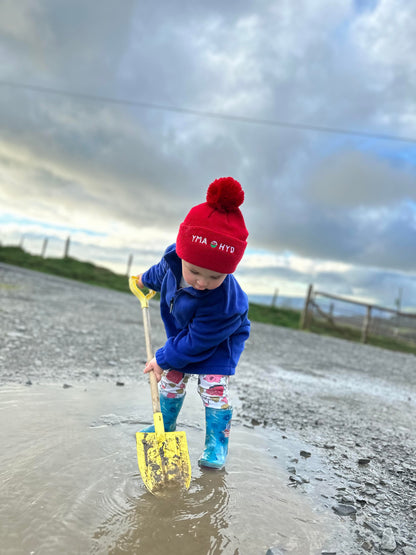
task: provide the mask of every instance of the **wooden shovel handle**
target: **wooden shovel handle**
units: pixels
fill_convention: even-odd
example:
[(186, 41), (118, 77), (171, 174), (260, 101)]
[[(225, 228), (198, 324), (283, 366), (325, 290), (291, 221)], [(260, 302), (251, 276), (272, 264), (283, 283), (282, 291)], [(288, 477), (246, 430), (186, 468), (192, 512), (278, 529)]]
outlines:
[[(151, 341), (149, 309), (149, 300), (157, 293), (151, 289), (146, 295), (137, 285), (138, 276), (131, 276), (129, 279), (129, 286), (132, 293), (139, 299), (142, 309), (146, 345), (147, 361), (148, 363), (154, 356), (152, 349)], [(161, 411), (157, 380), (153, 370), (149, 374), (149, 379), (151, 390), (152, 403), (153, 413)]]
[[(148, 363), (154, 356), (151, 343), (150, 321), (149, 312), (149, 306), (143, 306), (142, 308), (146, 347), (147, 361)], [(151, 391), (153, 413), (161, 411), (158, 386), (156, 377), (152, 369), (149, 373), (149, 379)]]

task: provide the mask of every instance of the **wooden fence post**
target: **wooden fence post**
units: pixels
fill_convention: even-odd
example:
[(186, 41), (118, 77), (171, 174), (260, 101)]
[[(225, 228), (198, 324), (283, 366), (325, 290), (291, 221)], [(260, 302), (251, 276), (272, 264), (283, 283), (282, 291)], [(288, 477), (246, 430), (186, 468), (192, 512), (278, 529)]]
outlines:
[(313, 286), (311, 283), (308, 288), (308, 290), (305, 302), (304, 308), (301, 314), (300, 323), (299, 325), (300, 329), (306, 329), (309, 325), (309, 306), (311, 299), (313, 291)]
[(70, 236), (68, 236), (66, 240), (64, 254), (64, 258), (67, 258), (69, 254), (70, 240)]
[(45, 258), (46, 250), (48, 242), (48, 238), (45, 238), (43, 244), (41, 256), (43, 258)]
[(128, 259), (127, 266), (127, 271), (126, 273), (127, 277), (130, 277), (131, 268), (133, 259), (133, 254), (130, 254)]
[(371, 311), (372, 307), (371, 305), (367, 305), (366, 315), (365, 316), (363, 322), (361, 338), (361, 342), (363, 343), (367, 343), (369, 330), (371, 319)]
[(271, 305), (273, 309), (274, 307), (275, 309), (277, 300), (278, 294), (278, 290), (276, 287), (274, 293), (272, 300), (272, 301)]

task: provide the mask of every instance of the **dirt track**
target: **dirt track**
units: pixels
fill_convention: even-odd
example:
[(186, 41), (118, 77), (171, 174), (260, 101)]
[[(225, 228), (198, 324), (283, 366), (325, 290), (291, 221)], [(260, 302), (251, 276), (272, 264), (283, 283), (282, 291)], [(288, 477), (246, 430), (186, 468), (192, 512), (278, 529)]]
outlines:
[[(416, 357), (283, 328), (255, 324), (233, 384), (236, 395), (237, 417), (250, 426), (269, 426), (279, 429), (287, 438), (298, 437), (311, 447), (287, 468), (288, 483), (333, 510), (348, 524), (353, 551), (346, 551), (341, 543), (334, 553), (391, 553), (416, 555), (416, 425)], [(144, 379), (137, 371), (137, 363), (145, 360), (144, 341), (137, 337), (140, 309), (132, 296), (76, 282), (0, 264), (0, 386), (7, 383), (86, 382), (101, 380), (126, 382)], [(165, 337), (155, 306), (152, 310), (153, 345), (161, 344)], [(325, 461), (324, 465), (313, 465), (314, 458)]]

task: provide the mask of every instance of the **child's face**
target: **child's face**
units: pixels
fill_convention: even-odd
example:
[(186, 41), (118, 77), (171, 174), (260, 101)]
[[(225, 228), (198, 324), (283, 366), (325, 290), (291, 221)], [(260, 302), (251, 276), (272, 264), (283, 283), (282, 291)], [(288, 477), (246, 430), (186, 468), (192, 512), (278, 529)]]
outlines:
[(220, 286), (226, 278), (227, 274), (221, 274), (189, 263), (182, 259), (182, 273), (184, 280), (196, 290), (212, 290)]

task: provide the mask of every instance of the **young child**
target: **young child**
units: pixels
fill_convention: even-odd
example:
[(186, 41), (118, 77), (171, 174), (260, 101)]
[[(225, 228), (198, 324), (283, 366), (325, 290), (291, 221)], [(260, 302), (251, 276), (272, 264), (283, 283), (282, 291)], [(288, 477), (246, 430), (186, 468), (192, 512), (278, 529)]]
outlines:
[[(139, 287), (145, 286), (161, 293), (160, 309), (167, 336), (166, 344), (157, 350), (154, 358), (145, 366), (144, 373), (153, 371), (160, 385), (160, 402), (166, 431), (175, 431), (178, 414), (184, 401), (186, 385), (191, 374), (198, 374), (198, 391), (205, 407), (206, 426), (205, 449), (198, 463), (202, 466), (219, 469), (224, 466), (227, 454), (232, 412), (228, 393), (229, 376), (234, 374), (250, 330), (247, 295), (241, 289), (233, 274), (245, 251), (248, 233), (239, 206), (244, 202), (244, 193), (239, 183), (231, 177), (223, 177), (212, 182), (207, 190), (206, 202), (193, 207), (189, 212), (180, 226), (176, 243), (167, 248), (161, 261), (139, 276), (137, 282)], [(154, 427), (150, 426), (142, 432), (154, 432)]]

